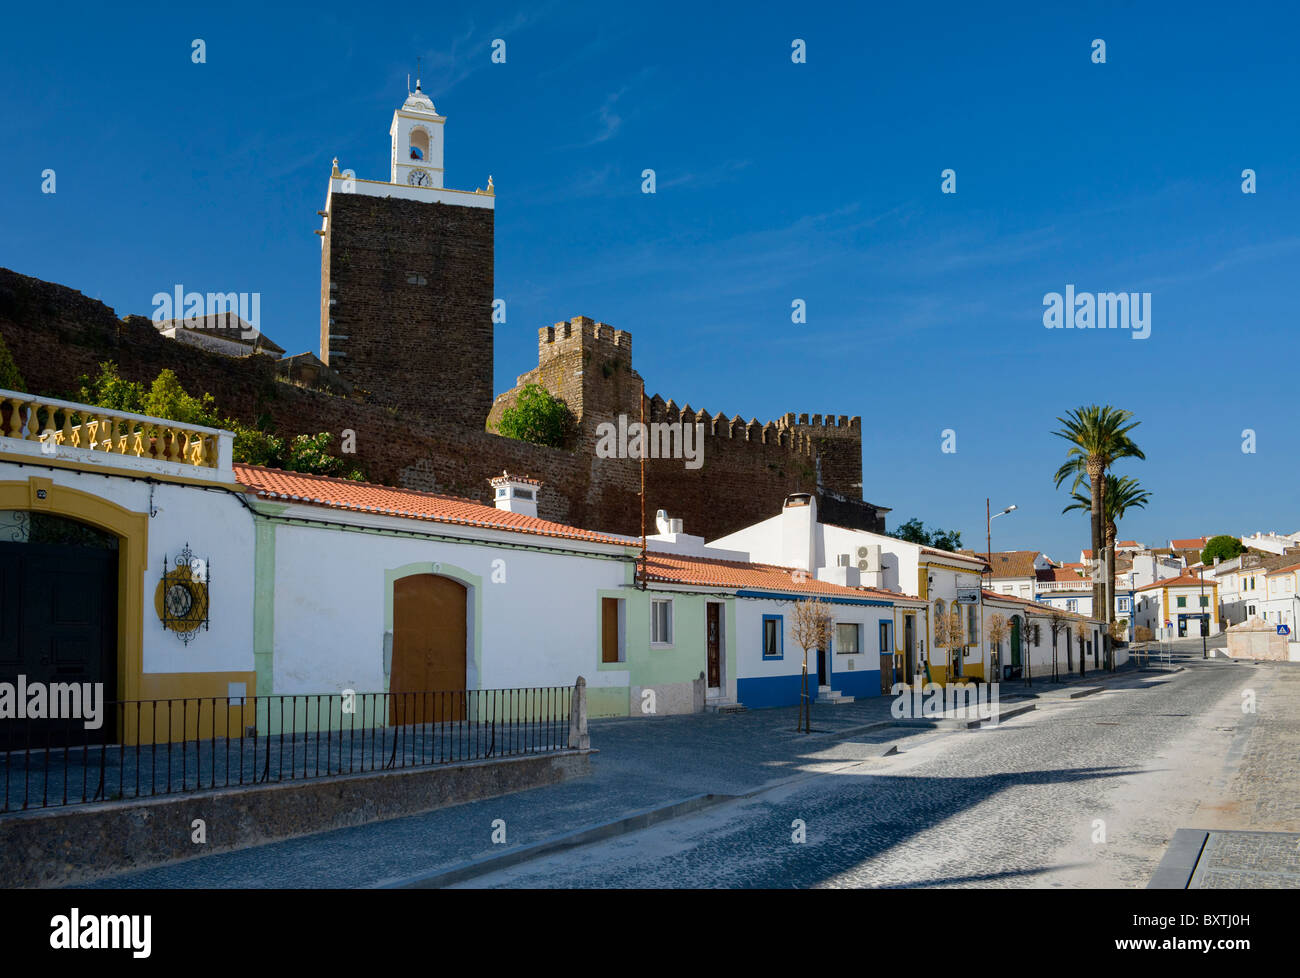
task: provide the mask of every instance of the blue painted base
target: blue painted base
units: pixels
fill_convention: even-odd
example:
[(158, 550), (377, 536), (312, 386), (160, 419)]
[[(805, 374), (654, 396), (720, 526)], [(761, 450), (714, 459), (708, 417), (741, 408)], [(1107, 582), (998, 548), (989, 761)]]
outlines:
[[(802, 687), (802, 673), (792, 675), (742, 679), (737, 679), (737, 695), (740, 702), (750, 709), (784, 706), (797, 706), (800, 702)], [(816, 692), (816, 684), (815, 677), (809, 676), (809, 691), (815, 698)]]
[(845, 696), (852, 696), (856, 699), (872, 697), (877, 697), (881, 695), (881, 672), (877, 670), (842, 672), (835, 672), (832, 677), (831, 688)]

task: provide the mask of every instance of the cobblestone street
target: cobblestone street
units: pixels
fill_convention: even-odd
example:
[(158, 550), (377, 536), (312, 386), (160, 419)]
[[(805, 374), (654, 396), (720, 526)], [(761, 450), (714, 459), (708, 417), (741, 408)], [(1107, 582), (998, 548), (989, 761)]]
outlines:
[[(1299, 709), (1289, 690), (1300, 672), (1285, 665), (1253, 665), (1189, 658), (1184, 672), (1127, 685), (1078, 700), (1057, 702), (1001, 727), (939, 738), (895, 757), (847, 764), (836, 772), (599, 845), (551, 857), (464, 884), (476, 886), (1116, 886), (1144, 888), (1177, 827), (1297, 829), (1300, 797), (1293, 758)], [(1254, 690), (1259, 713), (1242, 713), (1243, 690)], [(806, 842), (792, 842), (796, 819), (806, 826)]]
[[(707, 794), (724, 797), (696, 813), (470, 879), (467, 886), (1104, 886), (1145, 887), (1176, 828), (1300, 830), (1300, 794), (1293, 767), (1300, 716), (1293, 693), (1300, 669), (1182, 657), (1183, 672), (1125, 672), (1068, 686), (1006, 684), (1003, 710), (1032, 701), (1037, 709), (992, 728), (965, 730), (891, 726), (887, 698), (814, 710), (814, 735), (795, 734), (792, 709), (594, 723), (592, 777), (419, 815), (206, 857), (100, 881), (91, 885), (142, 887), (278, 886), (373, 886), (428, 877), (643, 811)], [(492, 844), (492, 822), (505, 820), (507, 844)], [(1257, 713), (1242, 713), (1243, 691), (1253, 691)], [(1095, 684), (1103, 690), (1074, 700), (1069, 693)], [(795, 819), (803, 821), (805, 842), (793, 842)]]

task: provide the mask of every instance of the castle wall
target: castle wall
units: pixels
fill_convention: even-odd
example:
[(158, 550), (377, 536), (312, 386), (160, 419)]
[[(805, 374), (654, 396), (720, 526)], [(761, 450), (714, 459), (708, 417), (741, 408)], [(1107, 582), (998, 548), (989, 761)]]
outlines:
[[(483, 430), (483, 415), (472, 425), (426, 417), (416, 406), (397, 406), (315, 390), (276, 380), (275, 360), (260, 355), (235, 359), (166, 339), (143, 317), (118, 318), (111, 308), (70, 289), (0, 269), (0, 330), (32, 392), (75, 398), (78, 376), (97, 373), (100, 361), (115, 360), (124, 378), (149, 384), (162, 368), (173, 369), (189, 393), (212, 392), (222, 413), (252, 425), (263, 415), (282, 436), (329, 431), (337, 437), (345, 428), (356, 432), (357, 459), (372, 481), (464, 496), (491, 503), (488, 479), (505, 470), (543, 480), (538, 515), (556, 521), (631, 535), (641, 532), (640, 465), (637, 459), (598, 458), (594, 451), (595, 425), (620, 413), (638, 418), (641, 381), (630, 368), (630, 337), (624, 334), (625, 352), (610, 329), (607, 346), (567, 348), (560, 342), (544, 367), (560, 391), (582, 393), (578, 406), (588, 430), (573, 449), (553, 449), (504, 438)], [(681, 459), (647, 459), (646, 515), (650, 523), (660, 507), (683, 519), (687, 532), (712, 539), (776, 514), (788, 493), (816, 488), (814, 450), (819, 438), (846, 444), (859, 437), (860, 425), (799, 424), (792, 414), (768, 425), (688, 411), (685, 420), (705, 423), (704, 467), (688, 470)], [(682, 420), (682, 411), (658, 397), (647, 401), (647, 420)], [(873, 511), (857, 513), (872, 528)], [(855, 509), (851, 506), (841, 521), (850, 526)]]

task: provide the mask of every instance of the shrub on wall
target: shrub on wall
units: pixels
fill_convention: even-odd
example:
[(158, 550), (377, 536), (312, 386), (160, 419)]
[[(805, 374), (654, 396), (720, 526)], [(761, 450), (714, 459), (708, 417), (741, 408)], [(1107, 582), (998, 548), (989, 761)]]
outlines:
[(499, 433), (503, 436), (551, 447), (562, 447), (567, 440), (572, 427), (573, 419), (568, 407), (563, 400), (556, 397), (543, 387), (535, 383), (525, 385), (519, 392), (515, 405), (504, 410), (498, 428)]
[(2, 337), (0, 337), (0, 388), (26, 393), (26, 384), (12, 355)]
[(178, 422), (228, 430), (235, 434), (232, 455), (234, 461), (305, 473), (338, 476), (358, 481), (364, 478), (361, 469), (328, 452), (333, 435), (327, 431), (311, 435), (301, 434), (289, 441), (261, 427), (251, 427), (235, 419), (221, 417), (213, 395), (205, 392), (196, 397), (188, 393), (172, 370), (163, 369), (146, 392), (142, 384), (122, 379), (114, 362), (103, 362), (96, 377), (81, 376), (78, 400), (107, 409), (147, 415)]

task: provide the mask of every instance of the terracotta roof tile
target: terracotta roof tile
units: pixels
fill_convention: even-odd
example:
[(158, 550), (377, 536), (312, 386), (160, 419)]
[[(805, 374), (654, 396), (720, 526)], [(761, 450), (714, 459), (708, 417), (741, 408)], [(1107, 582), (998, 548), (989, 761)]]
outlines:
[(954, 558), (959, 560), (983, 565), (985, 562), (983, 557), (931, 548), (922, 546), (921, 551), (923, 554), (948, 558)]
[(236, 479), (261, 499), (295, 502), (343, 510), (560, 538), (593, 543), (637, 546), (639, 540), (587, 530), (503, 510), (475, 501), (453, 496), (235, 463), (233, 467)]
[[(650, 550), (646, 557), (646, 569), (648, 580), (653, 583), (673, 583), (696, 586), (759, 590), (803, 594), (817, 596), (912, 602), (921, 604), (920, 599), (885, 589), (848, 587), (815, 579), (815, 575), (792, 568), (766, 564), (727, 560)], [(804, 578), (796, 580), (795, 573), (804, 573)]]
[(1058, 615), (1067, 618), (1073, 618), (1091, 621), (1100, 621), (1100, 619), (1095, 619), (1076, 612), (1071, 612), (1048, 604), (1014, 596), (985, 590), (981, 593), (988, 599), (995, 599), (999, 601), (1006, 601), (1036, 609), (1046, 613)]
[(1142, 591), (1172, 586), (1177, 587), (1193, 586), (1198, 588), (1203, 582), (1207, 588), (1215, 587), (1216, 581), (1206, 579), (1188, 573), (1184, 573), (1176, 577), (1159, 580), (1135, 590)]
[(991, 557), (983, 552), (968, 551), (970, 555), (989, 564), (992, 570), (991, 577), (995, 579), (1008, 578), (1034, 577), (1036, 572), (1034, 564), (1041, 552), (1034, 550), (1023, 550), (1019, 551), (993, 552)]
[(1091, 588), (1092, 584), (1090, 579), (1078, 573), (1076, 568), (1082, 568), (1083, 565), (1075, 564), (1068, 564), (1063, 567), (1037, 571), (1037, 580), (1041, 582), (1078, 582), (1082, 587)]

